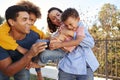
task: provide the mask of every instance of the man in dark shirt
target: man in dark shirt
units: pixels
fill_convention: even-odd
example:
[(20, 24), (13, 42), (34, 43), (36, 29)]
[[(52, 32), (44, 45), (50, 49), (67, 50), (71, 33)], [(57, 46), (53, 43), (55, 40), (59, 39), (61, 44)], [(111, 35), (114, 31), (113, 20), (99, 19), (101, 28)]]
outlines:
[[(41, 52), (45, 50), (46, 46), (47, 47), (45, 42), (41, 42), (35, 43), (35, 41), (39, 38), (38, 34), (30, 30), (30, 24), (31, 24), (29, 20), (29, 16), (28, 9), (27, 9), (24, 7), (16, 5), (10, 7), (6, 10), (5, 17), (6, 15), (6, 20), (10, 29), (9, 35), (14, 39), (16, 40), (19, 45), (29, 50), (24, 54), (24, 55), (20, 53), (16, 50), (14, 51), (10, 50), (6, 50), (1, 47), (0, 48), (0, 80), (9, 80), (9, 76), (13, 76), (13, 74), (15, 78), (16, 77), (19, 75), (20, 78), (18, 79), (23, 80), (29, 80), (29, 71), (25, 69), (24, 69), (29, 62), (30, 62), (33, 57), (37, 55)], [(21, 77), (20, 74), (20, 73), (22, 73)], [(18, 80), (17, 78), (16, 80)]]

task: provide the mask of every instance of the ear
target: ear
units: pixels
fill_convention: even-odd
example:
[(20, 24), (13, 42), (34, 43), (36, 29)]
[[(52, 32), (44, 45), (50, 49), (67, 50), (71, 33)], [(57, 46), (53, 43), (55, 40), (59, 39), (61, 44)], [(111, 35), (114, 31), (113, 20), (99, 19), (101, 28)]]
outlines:
[(78, 17), (78, 21), (80, 21), (80, 17)]
[(8, 23), (11, 25), (9, 26), (14, 26), (14, 20), (10, 19), (9, 18)]

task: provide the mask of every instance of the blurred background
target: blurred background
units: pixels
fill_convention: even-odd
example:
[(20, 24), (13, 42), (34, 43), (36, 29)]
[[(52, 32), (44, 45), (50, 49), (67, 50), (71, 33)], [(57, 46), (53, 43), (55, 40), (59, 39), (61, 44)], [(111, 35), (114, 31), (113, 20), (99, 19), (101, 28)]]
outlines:
[[(42, 15), (42, 18), (38, 20), (37, 21), (35, 24), (37, 27), (45, 32), (47, 31), (47, 25), (46, 18), (48, 9), (52, 7), (57, 7), (63, 10), (64, 11), (65, 9), (70, 7), (75, 8), (77, 9), (80, 15), (82, 21), (85, 23), (93, 37), (94, 37), (96, 43), (94, 48), (93, 49), (94, 52), (100, 64), (100, 65), (99, 69), (95, 72), (95, 76), (98, 77), (103, 78), (106, 80), (110, 79), (113, 80), (120, 80), (120, 0), (93, 0), (95, 1), (87, 0), (29, 0), (40, 7)], [(4, 14), (6, 9), (10, 6), (15, 4), (22, 0), (1, 0), (0, 3), (0, 8), (1, 6), (0, 13), (0, 25), (4, 20)], [(50, 80), (52, 79), (47, 79)], [(49, 65), (51, 65), (50, 63)], [(31, 80), (33, 80), (32, 78)]]

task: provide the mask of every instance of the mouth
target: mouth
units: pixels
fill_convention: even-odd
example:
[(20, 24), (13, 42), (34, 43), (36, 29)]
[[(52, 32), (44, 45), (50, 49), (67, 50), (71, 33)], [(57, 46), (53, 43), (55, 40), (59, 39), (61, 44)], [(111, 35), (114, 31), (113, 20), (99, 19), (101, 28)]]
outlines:
[(26, 30), (30, 30), (30, 26), (26, 26)]

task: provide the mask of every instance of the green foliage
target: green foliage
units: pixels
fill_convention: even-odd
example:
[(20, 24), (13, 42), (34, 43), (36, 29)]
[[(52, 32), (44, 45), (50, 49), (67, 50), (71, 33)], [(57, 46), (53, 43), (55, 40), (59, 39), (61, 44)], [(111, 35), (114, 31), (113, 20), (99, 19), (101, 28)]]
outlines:
[[(97, 69), (96, 73), (104, 75), (106, 75), (106, 71), (107, 71), (109, 77), (110, 76), (115, 76), (120, 77), (120, 10), (114, 5), (107, 3), (109, 4), (104, 4), (101, 9), (98, 16), (98, 19), (100, 23), (100, 25), (97, 25), (97, 23), (94, 24), (90, 30), (90, 32), (96, 41), (95, 48), (94, 46), (93, 50), (100, 64), (100, 66), (98, 70)], [(104, 69), (108, 69), (106, 70)]]
[[(37, 80), (37, 79), (36, 75), (31, 74), (30, 79), (31, 80)], [(54, 80), (49, 78), (48, 78), (44, 78), (44, 80)], [(12, 76), (10, 79), (10, 80), (14, 80)]]
[(95, 23), (90, 31), (91, 33), (94, 37), (94, 38), (98, 40), (98, 39), (102, 39), (100, 40), (105, 39), (112, 39), (110, 38), (115, 39), (120, 39), (120, 34), (119, 36), (120, 32), (120, 10), (116, 8), (117, 7), (113, 5), (108, 3), (109, 4), (104, 4), (99, 13), (98, 18), (99, 21), (101, 25), (97, 25), (97, 23)]
[(99, 69), (95, 72), (98, 74), (106, 75), (105, 71), (107, 70), (108, 75), (111, 76), (115, 76), (120, 77), (120, 40), (115, 41), (113, 40), (97, 40), (94, 48), (93, 49), (94, 52), (100, 64)]
[(4, 20), (4, 18), (0, 16), (0, 23), (1, 25)]

